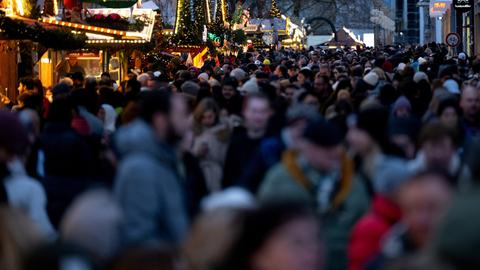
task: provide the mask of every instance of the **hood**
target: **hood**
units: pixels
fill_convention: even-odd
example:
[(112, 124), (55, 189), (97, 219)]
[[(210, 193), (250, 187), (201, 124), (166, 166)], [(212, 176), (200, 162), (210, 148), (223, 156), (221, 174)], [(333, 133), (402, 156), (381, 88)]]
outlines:
[(154, 131), (147, 123), (142, 120), (137, 120), (129, 124), (120, 128), (114, 136), (114, 145), (117, 153), (120, 157), (122, 159), (129, 155), (141, 153), (150, 155), (161, 161), (166, 162), (171, 166), (175, 167), (175, 154), (173, 149), (167, 144), (158, 139)]

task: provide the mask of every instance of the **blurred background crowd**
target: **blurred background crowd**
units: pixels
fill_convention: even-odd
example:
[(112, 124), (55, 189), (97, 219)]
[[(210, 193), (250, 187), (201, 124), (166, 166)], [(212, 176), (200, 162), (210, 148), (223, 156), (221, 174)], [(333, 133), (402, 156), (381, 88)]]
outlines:
[(480, 269), (480, 258), (476, 253), (480, 248), (480, 191), (477, 187), (480, 176), (480, 83), (480, 58), (468, 57), (464, 52), (453, 58), (443, 44), (367, 49), (249, 51), (236, 57), (207, 60), (202, 68), (172, 63), (161, 70), (130, 74), (127, 80), (117, 83), (106, 72), (100, 79), (84, 77), (81, 68), (63, 78), (51, 89), (44, 89), (40, 80), (25, 77), (19, 81), (17, 101), (2, 97), (0, 119), (0, 269), (75, 269), (304, 270), (361, 270)]

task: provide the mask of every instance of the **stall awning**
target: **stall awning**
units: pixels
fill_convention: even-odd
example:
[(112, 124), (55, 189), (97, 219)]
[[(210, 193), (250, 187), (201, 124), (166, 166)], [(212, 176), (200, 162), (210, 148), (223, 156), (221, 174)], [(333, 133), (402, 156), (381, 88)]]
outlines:
[(129, 8), (138, 2), (135, 0), (83, 0), (83, 2), (94, 3), (101, 5), (105, 7), (112, 8)]

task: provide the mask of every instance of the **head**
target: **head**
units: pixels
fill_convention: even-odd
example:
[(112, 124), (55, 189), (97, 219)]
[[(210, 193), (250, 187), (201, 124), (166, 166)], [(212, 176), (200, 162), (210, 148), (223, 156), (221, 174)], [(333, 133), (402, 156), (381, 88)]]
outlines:
[(27, 255), (43, 242), (40, 232), (36, 229), (36, 225), (20, 211), (2, 206), (0, 210), (0, 269), (9, 269), (16, 270), (25, 269), (24, 265)]
[(286, 100), (288, 104), (291, 104), (293, 101), (294, 95), (300, 90), (299, 87), (293, 84), (290, 84), (285, 87), (282, 87), (282, 94), (281, 92), (282, 97)]
[(245, 119), (245, 125), (247, 129), (251, 132), (260, 133), (264, 133), (267, 128), (269, 119), (273, 113), (270, 102), (267, 96), (263, 94), (259, 93), (252, 93), (247, 96), (244, 102), (243, 115)]
[(322, 64), (319, 69), (319, 72), (317, 73), (317, 77), (326, 77), (330, 78), (331, 77), (331, 73), (330, 68), (328, 65), (329, 64)]
[(304, 92), (300, 94), (298, 98), (298, 102), (303, 104), (308, 105), (314, 108), (319, 111), (320, 109), (320, 101), (318, 96), (314, 93), (310, 91), (304, 91)]
[(33, 79), (31, 78), (21, 78), (19, 82), (19, 86), (17, 89), (20, 95), (26, 92), (33, 92), (35, 87), (35, 83)]
[(224, 99), (228, 100), (234, 97), (237, 93), (238, 82), (234, 79), (229, 77), (227, 78), (225, 78), (222, 85), (222, 94), (224, 98)]
[(173, 143), (178, 142), (186, 133), (190, 127), (189, 114), (187, 103), (183, 97), (179, 95), (172, 95), (165, 91), (155, 90), (141, 93), (139, 102), (140, 116), (143, 120), (150, 124), (155, 131), (158, 137)]
[(247, 213), (244, 218), (241, 231), (229, 252), (225, 261), (219, 269), (240, 270), (288, 270), (293, 269), (314, 270), (323, 268), (322, 261), (322, 247), (320, 241), (320, 236), (319, 227), (313, 214), (301, 206), (284, 204), (280, 205), (265, 206)]
[(286, 117), (287, 123), (286, 129), (293, 143), (292, 147), (297, 147), (300, 140), (302, 140), (303, 134), (307, 126), (312, 122), (316, 121), (321, 116), (316, 109), (310, 106), (302, 104), (296, 104), (289, 107), (287, 111)]
[(460, 118), (461, 116), (461, 110), (456, 99), (450, 98), (447, 99), (442, 101), (441, 101), (438, 107), (437, 112), (437, 116), (442, 124), (449, 128), (454, 129), (458, 127)]
[(68, 62), (70, 66), (74, 66), (78, 64), (78, 58), (74, 55), (69, 55)]
[(420, 135), (420, 143), (422, 151), (424, 152), (427, 165), (427, 167), (432, 168), (449, 168), (451, 160), (455, 154), (457, 149), (456, 144), (456, 136), (455, 131), (447, 127), (440, 122), (435, 121), (425, 125), (422, 129)]
[(7, 162), (17, 157), (22, 157), (26, 153), (29, 143), (28, 135), (24, 127), (16, 115), (12, 113), (4, 111), (0, 111), (0, 130), (3, 130), (0, 134), (0, 162)]
[(445, 212), (449, 206), (453, 194), (453, 190), (449, 183), (448, 176), (443, 173), (435, 171), (428, 171), (417, 174), (401, 185), (398, 194), (398, 201), (403, 214), (402, 221), (408, 228), (407, 234), (410, 240), (419, 248), (423, 248), (430, 242), (435, 231)]
[(274, 72), (274, 76), (275, 75), (280, 78), (287, 78), (288, 76), (288, 72), (287, 68), (283, 65), (278, 65), (280, 66), (277, 66)]
[(358, 114), (357, 118), (352, 120), (347, 135), (347, 141), (351, 150), (356, 154), (365, 157), (374, 151), (388, 143), (388, 118), (389, 118), (387, 109), (381, 108), (369, 108), (363, 110)]
[(107, 82), (111, 81), (111, 76), (109, 72), (103, 72), (101, 75), (101, 76), (100, 80), (103, 81)]
[(305, 129), (302, 139), (299, 144), (300, 151), (302, 155), (308, 163), (311, 166), (316, 170), (323, 172), (330, 172), (340, 169), (343, 150), (342, 144), (343, 138), (338, 128), (334, 124), (327, 122), (325, 119), (321, 118), (310, 123)]
[(215, 125), (219, 122), (219, 107), (213, 99), (209, 98), (203, 98), (197, 106), (193, 114), (194, 125), (203, 128), (207, 128), (211, 127)]
[(296, 77), (298, 75), (299, 71), (298, 67), (294, 65), (292, 65), (288, 70), (288, 76), (292, 78), (292, 77)]
[(329, 79), (326, 77), (317, 77), (314, 82), (314, 91), (319, 94), (323, 94), (328, 93), (331, 87), (330, 84)]
[(460, 104), (460, 106), (463, 112), (464, 117), (468, 120), (470, 121), (474, 121), (478, 115), (480, 111), (480, 94), (479, 89), (473, 86), (469, 85), (468, 85), (463, 88), (461, 95)]

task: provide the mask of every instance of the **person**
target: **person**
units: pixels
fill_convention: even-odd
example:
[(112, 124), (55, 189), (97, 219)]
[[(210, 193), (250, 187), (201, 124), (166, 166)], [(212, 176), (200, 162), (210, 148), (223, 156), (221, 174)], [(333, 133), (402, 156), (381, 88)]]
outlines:
[(289, 108), (286, 115), (287, 125), (284, 127), (279, 135), (264, 139), (260, 144), (252, 159), (250, 160), (249, 165), (245, 171), (243, 172), (239, 182), (241, 186), (249, 190), (253, 193), (256, 193), (258, 188), (261, 184), (268, 170), (280, 161), (285, 150), (298, 150), (299, 142), (301, 139), (303, 132), (308, 124), (316, 120), (321, 115), (312, 107), (302, 104), (298, 104)]
[(41, 233), (39, 233), (34, 223), (23, 214), (21, 210), (9, 208), (10, 207), (0, 206), (0, 269), (18, 270), (25, 269), (24, 265), (29, 253), (33, 251), (38, 245), (42, 244), (45, 240)]
[(408, 173), (405, 172), (404, 164), (398, 163), (394, 165), (382, 168), (375, 176), (377, 179), (373, 181), (377, 183), (376, 192), (371, 204), (369, 211), (355, 224), (350, 237), (348, 249), (348, 270), (360, 270), (379, 253), (382, 240), (393, 225), (400, 221), (401, 215), (401, 211), (397, 200), (399, 188), (408, 177)]
[(47, 208), (49, 217), (54, 227), (57, 228), (62, 218), (64, 213), (74, 198), (88, 188), (92, 182), (93, 166), (94, 168), (93, 155), (91, 149), (85, 140), (71, 127), (73, 116), (73, 107), (67, 98), (58, 98), (52, 103), (46, 123), (40, 138), (40, 158), (37, 166), (41, 180), (47, 195)]
[(177, 96), (172, 96), (165, 92), (157, 90), (142, 92), (140, 99), (140, 111), (139, 118), (127, 125), (120, 128), (114, 139), (120, 161), (114, 185), (114, 195), (124, 214), (125, 221), (121, 229), (124, 244), (133, 245), (176, 246), (182, 242), (187, 231), (188, 221), (181, 181), (182, 177), (178, 166), (179, 162), (175, 151), (175, 144), (181, 139), (187, 126), (187, 108), (184, 100)]
[(214, 100), (209, 98), (205, 98), (199, 103), (193, 114), (194, 121), (194, 125), (193, 129), (194, 133), (194, 139), (192, 149), (193, 154), (200, 159), (200, 166), (208, 183), (209, 192), (215, 192), (221, 190), (221, 181), (223, 177), (223, 165), (225, 161), (226, 151), (227, 151), (230, 129), (227, 124), (221, 122), (219, 109)]
[(441, 122), (435, 121), (428, 124), (424, 125), (420, 133), (419, 139), (420, 143), (420, 148), (416, 158), (408, 162), (407, 169), (412, 173), (416, 173), (426, 169), (443, 168), (449, 173), (456, 182), (451, 184), (455, 185), (459, 188), (467, 188), (471, 182), (469, 170), (464, 166), (460, 156), (457, 152), (457, 139), (455, 131), (445, 126)]
[(376, 269), (380, 269), (394, 259), (398, 259), (427, 249), (434, 237), (437, 229), (448, 208), (453, 197), (453, 189), (449, 182), (449, 176), (440, 171), (432, 170), (428, 170), (412, 176), (412, 177), (400, 186), (398, 193), (398, 200), (402, 215), (400, 222), (393, 226), (384, 239), (379, 255), (368, 263), (366, 269), (371, 270)]
[(479, 89), (471, 85), (466, 85), (462, 90), (460, 101), (460, 106), (463, 112), (463, 119), (464, 127), (466, 134), (466, 140), (476, 138), (480, 136), (480, 125), (479, 121), (480, 107), (480, 94)]
[(14, 209), (22, 211), (33, 221), (38, 228), (40, 233), (48, 237), (55, 237), (55, 232), (46, 212), (47, 199), (44, 188), (37, 180), (32, 178), (27, 175), (23, 160), (30, 144), (26, 131), (17, 117), (13, 113), (0, 111), (0, 128), (2, 131), (0, 135), (0, 164), (1, 168), (0, 179), (0, 201)]
[(238, 127), (233, 130), (232, 136), (227, 151), (224, 169), (222, 185), (223, 187), (227, 187), (238, 184), (241, 174), (248, 165), (249, 160), (253, 157), (255, 151), (262, 140), (267, 134), (268, 121), (273, 112), (272, 111), (269, 99), (264, 95), (260, 93), (253, 93), (246, 97), (243, 113), (244, 119), (244, 127)]
[(68, 59), (69, 73), (74, 74), (78, 72), (82, 74), (82, 77), (86, 75), (85, 69), (79, 64), (78, 59), (75, 55), (71, 54), (70, 54)]
[(258, 191), (257, 196), (261, 202), (268, 202), (291, 201), (305, 203), (315, 208), (323, 227), (327, 252), (327, 264), (326, 269), (345, 269), (347, 261), (346, 249), (348, 236), (352, 227), (356, 221), (366, 210), (368, 206), (366, 196), (359, 185), (354, 182), (353, 175), (353, 163), (347, 156), (342, 145), (343, 139), (338, 128), (324, 119), (320, 119), (309, 124), (304, 131), (302, 139), (299, 144), (299, 151), (289, 151), (284, 154), (281, 162), (269, 170)]
[(221, 94), (216, 96), (215, 99), (222, 110), (224, 110), (224, 114), (231, 115), (240, 115), (242, 110), (242, 105), (243, 99), (237, 90), (238, 84), (236, 80), (232, 78), (228, 77), (223, 80)]
[(314, 215), (309, 209), (301, 205), (283, 203), (285, 204), (267, 205), (246, 213), (240, 225), (240, 231), (227, 253), (223, 262), (219, 263), (218, 270), (292, 270), (296, 269), (311, 270), (323, 269), (323, 264), (322, 247), (320, 239), (320, 230)]

